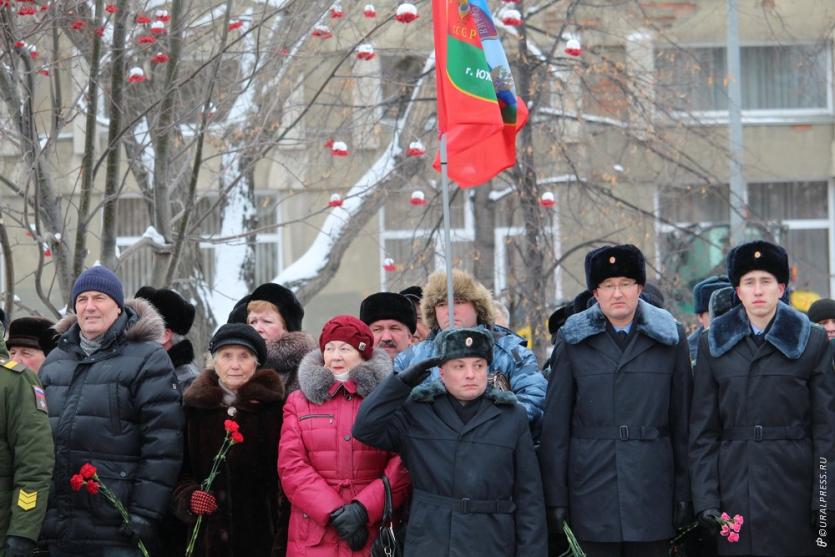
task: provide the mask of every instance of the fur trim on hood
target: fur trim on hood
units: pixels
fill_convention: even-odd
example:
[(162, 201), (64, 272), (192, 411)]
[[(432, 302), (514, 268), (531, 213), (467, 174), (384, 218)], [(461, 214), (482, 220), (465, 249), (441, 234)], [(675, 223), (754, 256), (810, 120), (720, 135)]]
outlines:
[[(133, 298), (125, 301), (123, 312), (127, 314), (128, 320), (124, 333), (125, 340), (129, 342), (143, 342), (152, 341), (161, 343), (164, 337), (165, 327), (164, 321), (152, 304), (141, 298)], [(53, 328), (59, 335), (63, 335), (72, 329), (77, 323), (77, 315), (71, 312), (57, 322)]]
[[(776, 314), (769, 330), (765, 336), (765, 340), (771, 344), (787, 358), (794, 360), (799, 359), (805, 350), (811, 334), (811, 324), (807, 317), (795, 309), (782, 302), (778, 302)], [(708, 342), (711, 356), (717, 358), (728, 352), (747, 335), (751, 332), (750, 323), (743, 305), (739, 305), (726, 313), (716, 318), (708, 331)]]
[[(438, 380), (423, 383), (414, 388), (409, 395), (409, 399), (418, 402), (433, 402), (435, 399), (448, 393), (442, 381)], [(510, 391), (497, 390), (488, 384), (484, 397), (492, 401), (498, 405), (511, 405), (518, 404), (518, 400), (514, 393)]]
[[(298, 380), (300, 389), (309, 402), (320, 405), (330, 398), (330, 389), (336, 380), (330, 370), (324, 367), (324, 360), (321, 352), (318, 348), (309, 352), (301, 361), (298, 372)], [(381, 349), (374, 349), (371, 359), (360, 363), (349, 371), (349, 377), (356, 386), (356, 392), (364, 398), (368, 396), (378, 384), (391, 374), (393, 367), (392, 361), (388, 353)]]
[[(246, 408), (262, 403), (270, 403), (284, 400), (284, 389), (277, 373), (273, 369), (259, 368), (255, 372), (251, 379), (237, 391), (237, 399), (234, 405)], [(203, 409), (210, 409), (224, 406), (223, 399), (225, 392), (219, 384), (219, 377), (214, 369), (206, 369), (194, 381), (184, 394), (183, 399), (184, 406)]]
[[(495, 322), (495, 313), (492, 296), (488, 289), (466, 272), (453, 268), (453, 289), (455, 298), (462, 298), (471, 302), (476, 310), (479, 324), (492, 327)], [(445, 271), (436, 271), (430, 275), (423, 289), (423, 296), (421, 300), (421, 310), (424, 322), (430, 330), (436, 330), (440, 328), (435, 315), (435, 308), (438, 304), (447, 300), (447, 280)]]
[[(674, 317), (666, 310), (658, 308), (639, 298), (636, 320), (637, 331), (662, 344), (672, 346), (679, 342), (678, 324)], [(577, 344), (592, 336), (605, 332), (607, 319), (597, 303), (578, 314), (570, 316), (560, 331), (566, 342), (570, 344)]]

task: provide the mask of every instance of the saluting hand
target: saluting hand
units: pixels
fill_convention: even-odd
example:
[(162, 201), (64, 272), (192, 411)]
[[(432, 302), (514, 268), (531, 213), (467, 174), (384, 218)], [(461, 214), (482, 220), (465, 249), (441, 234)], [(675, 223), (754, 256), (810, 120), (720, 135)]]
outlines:
[(398, 374), (398, 376), (402, 382), (411, 387), (414, 387), (420, 384), (429, 374), (431, 369), (439, 365), (440, 363), (440, 358), (434, 357), (416, 363)]

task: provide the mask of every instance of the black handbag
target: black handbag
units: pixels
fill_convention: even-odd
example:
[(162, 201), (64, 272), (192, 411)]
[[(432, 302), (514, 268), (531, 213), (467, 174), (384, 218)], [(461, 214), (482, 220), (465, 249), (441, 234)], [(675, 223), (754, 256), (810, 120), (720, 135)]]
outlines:
[(384, 499), (384, 508), (379, 529), (379, 534), (372, 545), (371, 552), (371, 557), (403, 557), (404, 553), (405, 529), (405, 524), (395, 526), (393, 518), (393, 509), (391, 487), (387, 477), (384, 474), (381, 479), (384, 485), (385, 498)]

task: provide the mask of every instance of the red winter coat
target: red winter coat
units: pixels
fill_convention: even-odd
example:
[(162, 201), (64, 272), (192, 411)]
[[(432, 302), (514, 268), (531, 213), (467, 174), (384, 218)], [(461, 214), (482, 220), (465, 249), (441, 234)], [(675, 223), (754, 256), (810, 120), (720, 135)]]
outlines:
[[(298, 374), (300, 390), (291, 393), (284, 406), (284, 416), (279, 445), (278, 469), (283, 491), (292, 504), (290, 520), (287, 557), (337, 557), (368, 556), (384, 508), (384, 487), (380, 479), (385, 472), (392, 486), (394, 508), (403, 504), (410, 490), (409, 474), (396, 454), (375, 449), (352, 438), (351, 430), (363, 398), (392, 371), (392, 362), (383, 350), (375, 350), (372, 359), (353, 368), (348, 381), (342, 383), (335, 380), (332, 373), (324, 367), (321, 352), (315, 349), (302, 359)], [(353, 552), (329, 524), (330, 512), (354, 500), (359, 501), (367, 509), (369, 534), (368, 542), (362, 551)]]

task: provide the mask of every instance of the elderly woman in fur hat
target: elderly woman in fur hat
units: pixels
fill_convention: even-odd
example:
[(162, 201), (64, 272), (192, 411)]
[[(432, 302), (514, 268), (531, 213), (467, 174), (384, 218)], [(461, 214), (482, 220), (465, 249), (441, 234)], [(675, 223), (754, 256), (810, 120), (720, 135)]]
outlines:
[[(414, 488), (408, 529), (405, 539), (406, 557), (469, 555), (483, 557), (546, 557), (548, 551), (544, 499), (538, 463), (526, 414), (513, 393), (496, 389), (488, 383), (489, 368), (495, 350), (491, 334), (482, 328), (451, 328), (435, 336), (436, 355), (388, 378), (363, 404), (353, 429), (355, 437), (379, 449), (395, 451), (402, 455), (411, 475)], [(434, 366), (440, 366), (439, 379), (423, 383)]]
[(299, 391), (291, 393), (285, 405), (278, 460), (279, 475), (284, 492), (292, 505), (287, 556), (326, 557), (368, 556), (383, 512), (385, 492), (381, 478), (385, 474), (391, 485), (393, 504), (395, 509), (403, 503), (409, 489), (408, 474), (396, 454), (367, 446), (352, 437), (351, 430), (362, 400), (392, 371), (391, 359), (385, 351), (373, 348), (373, 334), (366, 324), (353, 316), (341, 315), (329, 320), (323, 328), (319, 341), (319, 349), (306, 354), (299, 368)]
[(309, 335), (301, 330), (304, 310), (301, 304), (292, 291), (281, 285), (273, 283), (264, 283), (256, 288), (252, 293), (239, 300), (227, 319), (229, 323), (246, 323), (252, 326), (265, 341), (267, 348), (267, 358), (263, 366), (278, 371), (287, 394), (298, 389), (297, 372), (299, 364), (304, 355), (315, 348), (315, 342)]
[[(217, 330), (210, 344), (215, 367), (203, 371), (184, 395), (186, 418), (185, 451), (181, 476), (173, 495), (174, 512), (179, 518), (191, 527), (198, 515), (205, 515), (194, 555), (204, 557), (239, 556), (266, 557), (283, 555), (283, 539), (277, 510), (280, 494), (280, 487), (275, 472), (284, 390), (277, 372), (259, 366), (266, 358), (265, 342), (252, 327), (242, 324), (225, 324)], [(209, 474), (214, 458), (226, 435), (225, 420), (235, 420), (243, 437), (243, 442), (232, 446), (209, 492), (201, 490), (199, 485)]]

